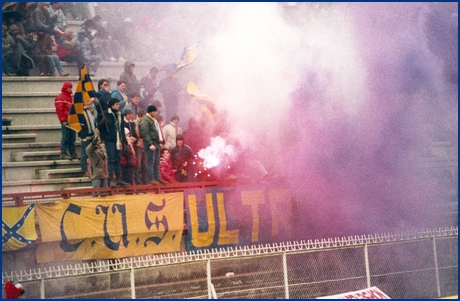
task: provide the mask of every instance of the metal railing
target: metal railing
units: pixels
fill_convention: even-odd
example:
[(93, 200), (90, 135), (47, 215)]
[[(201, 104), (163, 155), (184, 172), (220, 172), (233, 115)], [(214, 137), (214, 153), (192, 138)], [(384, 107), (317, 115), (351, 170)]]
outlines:
[(458, 294), (458, 227), (417, 231), (356, 236), (339, 238), (290, 242), (266, 245), (248, 246), (183, 253), (174, 253), (126, 258), (115, 261), (94, 261), (40, 269), (3, 272), (2, 282), (9, 280), (19, 281), (26, 289), (26, 298), (287, 298), (316, 298), (376, 286), (392, 298), (436, 298)]

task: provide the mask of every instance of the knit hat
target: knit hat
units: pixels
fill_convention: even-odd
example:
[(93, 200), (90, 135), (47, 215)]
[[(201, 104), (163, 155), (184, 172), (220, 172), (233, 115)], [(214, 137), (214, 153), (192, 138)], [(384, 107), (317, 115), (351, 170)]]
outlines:
[(23, 286), (17, 282), (13, 281), (7, 281), (5, 284), (5, 295), (7, 299), (16, 299), (25, 293)]
[(13, 32), (15, 30), (19, 30), (19, 28), (14, 24), (12, 24), (9, 28), (9, 33)]
[(126, 107), (125, 107), (122, 113), (124, 114), (122, 115), (131, 114), (132, 112), (132, 110), (130, 108)]
[(182, 135), (180, 134), (179, 133), (176, 137), (176, 141), (179, 140), (184, 140)]
[(147, 108), (147, 113), (149, 113), (157, 111), (157, 110), (156, 106), (152, 105), (149, 105)]

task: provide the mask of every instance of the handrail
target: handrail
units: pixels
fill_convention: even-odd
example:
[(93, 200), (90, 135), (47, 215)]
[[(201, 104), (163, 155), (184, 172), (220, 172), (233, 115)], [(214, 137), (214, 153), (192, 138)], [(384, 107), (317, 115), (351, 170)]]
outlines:
[(184, 182), (153, 185), (136, 185), (124, 187), (85, 188), (79, 188), (62, 190), (44, 191), (31, 192), (11, 193), (2, 194), (2, 204), (8, 202), (14, 202), (14, 207), (23, 206), (26, 199), (32, 203), (37, 200), (43, 200), (55, 198), (64, 199), (69, 199), (73, 197), (91, 197), (93, 193), (105, 194), (111, 196), (121, 194), (156, 193), (156, 194), (172, 192), (182, 192), (187, 189), (222, 187), (234, 186), (238, 185), (237, 181), (204, 181), (200, 182)]

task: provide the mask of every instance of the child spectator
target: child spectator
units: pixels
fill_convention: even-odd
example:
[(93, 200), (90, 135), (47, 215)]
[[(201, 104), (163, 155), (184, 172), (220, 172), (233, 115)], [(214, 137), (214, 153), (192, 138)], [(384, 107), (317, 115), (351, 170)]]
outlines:
[(168, 149), (165, 148), (161, 150), (160, 166), (161, 178), (169, 183), (176, 183), (177, 181), (175, 175), (175, 171), (172, 164), (171, 159), (171, 155)]
[[(95, 188), (104, 187), (108, 187), (108, 165), (107, 160), (106, 149), (104, 144), (100, 137), (96, 135), (93, 139), (91, 143), (87, 146), (86, 151), (89, 161), (89, 176), (92, 181), (92, 187)], [(93, 192), (93, 197), (95, 197), (99, 194)]]

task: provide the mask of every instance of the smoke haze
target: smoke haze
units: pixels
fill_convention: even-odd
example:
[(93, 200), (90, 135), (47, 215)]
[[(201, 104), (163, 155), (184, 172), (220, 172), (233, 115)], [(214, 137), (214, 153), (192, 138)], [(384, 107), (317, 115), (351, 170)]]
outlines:
[[(177, 76), (185, 90), (189, 81), (194, 81), (201, 92), (215, 98), (217, 117), (224, 116), (228, 126), (227, 142), (237, 142), (240, 155), (259, 160), (270, 173), (277, 175), (288, 183), (296, 206), (299, 239), (409, 230), (456, 225), (457, 221), (441, 215), (446, 198), (442, 177), (428, 177), (420, 167), (420, 161), (429, 156), (429, 148), (433, 141), (447, 141), (457, 147), (458, 137), (458, 3), (412, 3), (305, 3), (290, 7), (272, 3), (142, 3), (143, 9), (132, 13), (140, 18), (145, 11), (152, 11), (153, 26), (169, 38), (162, 43), (164, 50), (152, 64), (164, 64), (177, 61), (183, 48), (199, 40), (198, 58)], [(181, 100), (181, 124), (184, 129), (187, 118), (198, 115), (186, 94)]]

